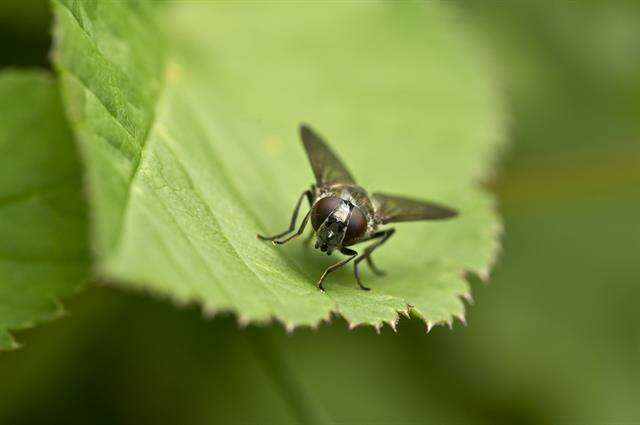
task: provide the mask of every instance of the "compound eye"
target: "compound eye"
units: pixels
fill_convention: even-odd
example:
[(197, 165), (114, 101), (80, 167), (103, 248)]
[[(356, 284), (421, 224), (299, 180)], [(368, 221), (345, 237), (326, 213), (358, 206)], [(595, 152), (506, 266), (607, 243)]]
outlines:
[(326, 197), (321, 199), (314, 204), (312, 208), (311, 215), (311, 220), (313, 228), (317, 231), (322, 224), (336, 207), (337, 207), (344, 201), (338, 197)]
[(363, 214), (358, 207), (354, 207), (351, 214), (348, 224), (347, 229), (343, 243), (343, 245), (348, 245), (354, 242), (365, 234), (367, 227), (367, 221)]

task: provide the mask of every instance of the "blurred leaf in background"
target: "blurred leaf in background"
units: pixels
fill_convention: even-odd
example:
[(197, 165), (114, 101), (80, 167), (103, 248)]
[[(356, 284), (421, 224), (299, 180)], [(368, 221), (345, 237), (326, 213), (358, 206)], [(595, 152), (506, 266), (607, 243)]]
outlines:
[(543, 156), (549, 160), (566, 152), (557, 162), (579, 164), (583, 154), (607, 155), (612, 151), (630, 149), (630, 144), (637, 147), (640, 122), (637, 117), (640, 106), (640, 61), (637, 54), (640, 49), (640, 3), (633, 1), (618, 0), (604, 4), (594, 1), (586, 1), (572, 4), (530, 1), (519, 1), (517, 5), (495, 2), (459, 1), (472, 21), (491, 39), (497, 66), (501, 71), (501, 86), (507, 92), (514, 125), (512, 130), (515, 154), (511, 158), (512, 167), (518, 167)]
[(47, 0), (33, 0), (21, 1), (5, 0), (0, 3), (0, 68), (7, 67), (29, 67), (33, 66), (48, 67), (47, 53), (51, 43), (50, 38), (50, 9)]
[[(89, 2), (62, 0), (53, 2), (57, 20), (55, 56), (73, 126), (79, 137), (89, 173), (99, 271), (124, 285), (165, 294), (182, 303), (200, 302), (208, 314), (230, 310), (237, 313), (241, 322), (279, 320), (289, 329), (299, 325), (316, 325), (338, 311), (353, 325), (395, 323), (399, 312), (410, 309), (432, 325), (464, 317), (463, 296), (470, 294), (464, 271), (487, 276), (498, 246), (499, 225), (491, 196), (477, 187), (477, 181), (488, 174), (501, 134), (501, 113), (483, 56), (452, 30), (455, 26), (446, 6), (437, 3), (298, 5), (293, 4), (171, 3), (160, 15), (152, 2)], [(350, 271), (332, 274), (326, 295), (314, 286), (323, 269), (337, 260), (322, 260), (299, 244), (281, 250), (256, 239), (256, 233), (274, 232), (287, 223), (295, 198), (313, 181), (296, 134), (301, 121), (310, 122), (332, 141), (364, 186), (443, 202), (460, 210), (461, 218), (445, 222), (403, 224), (389, 247), (376, 257), (391, 273), (387, 279), (365, 278), (374, 290), (369, 293), (359, 290)]]
[(640, 5), (634, 1), (561, 3), (529, 2), (489, 4), (462, 2), (465, 14), (486, 32), (505, 77), (503, 86), (513, 110), (514, 151), (496, 185), (506, 220), (505, 255), (494, 277), (492, 290), (482, 293), (470, 319), (475, 325), (467, 337), (455, 339), (451, 351), (469, 353), (460, 370), (476, 382), (476, 391), (490, 394), (494, 412), (505, 405), (546, 417), (546, 422), (605, 423), (637, 422), (640, 416), (636, 395), (640, 393), (640, 334), (634, 319), (640, 307), (637, 295), (640, 282), (640, 265), (637, 252), (640, 245), (640, 157), (640, 55)]
[(3, 164), (0, 170), (0, 348), (14, 348), (16, 344), (8, 333), (9, 329), (27, 328), (39, 322), (60, 316), (63, 310), (57, 299), (73, 294), (85, 282), (88, 271), (88, 256), (85, 206), (81, 191), (80, 165), (77, 160), (73, 137), (64, 117), (57, 85), (49, 73), (42, 71), (1, 71), (0, 76), (0, 152)]

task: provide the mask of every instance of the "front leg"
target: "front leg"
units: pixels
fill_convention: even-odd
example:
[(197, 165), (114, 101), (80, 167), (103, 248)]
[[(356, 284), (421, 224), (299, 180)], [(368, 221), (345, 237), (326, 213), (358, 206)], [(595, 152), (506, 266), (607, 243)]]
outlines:
[(325, 270), (317, 284), (319, 289), (324, 292), (324, 288), (323, 283), (328, 274), (333, 271), (341, 267), (350, 261), (359, 254), (354, 250), (344, 247), (340, 249), (341, 253), (349, 256), (349, 257), (329, 267)]
[(257, 237), (262, 240), (273, 241), (290, 233), (294, 231), (295, 229), (297, 218), (302, 201), (306, 195), (310, 206), (311, 207), (313, 203), (313, 194), (311, 189), (308, 189), (301, 194), (294, 208), (290, 223), (289, 228), (275, 235), (271, 236), (265, 236), (258, 234)]
[(274, 245), (277, 244), (284, 244), (297, 237), (301, 235), (304, 231), (308, 222), (310, 216), (311, 210), (309, 210), (306, 214), (300, 226), (298, 231), (292, 235), (282, 240), (274, 240), (272, 241)]
[(366, 259), (371, 267), (375, 270), (372, 262), (370, 257), (372, 252), (380, 246), (390, 238), (394, 233), (396, 229), (390, 228), (392, 229), (383, 230), (375, 233), (367, 240), (376, 239), (376, 241), (367, 247), (359, 257), (355, 260), (354, 265), (354, 270), (355, 276), (359, 286), (363, 289), (368, 290), (369, 288), (365, 287), (362, 283), (360, 278), (358, 265), (361, 261)]
[(371, 255), (370, 255), (366, 257), (366, 259), (367, 263), (375, 275), (379, 276), (383, 276), (387, 273), (385, 271), (378, 268), (374, 263)]

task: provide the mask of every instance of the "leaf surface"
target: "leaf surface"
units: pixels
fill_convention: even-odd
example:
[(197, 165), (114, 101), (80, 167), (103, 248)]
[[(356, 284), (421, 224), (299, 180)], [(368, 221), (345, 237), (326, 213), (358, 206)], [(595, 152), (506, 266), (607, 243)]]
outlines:
[[(292, 5), (177, 2), (157, 7), (152, 3), (54, 0), (57, 20), (55, 58), (63, 83), (66, 103), (87, 164), (93, 204), (93, 224), (100, 273), (125, 285), (166, 295), (180, 302), (199, 302), (206, 312), (234, 311), (242, 322), (278, 319), (289, 327), (315, 324), (337, 311), (353, 325), (395, 323), (399, 312), (411, 309), (430, 323), (449, 322), (465, 313), (460, 297), (469, 294), (465, 271), (487, 275), (498, 246), (499, 221), (493, 210), (493, 198), (475, 186), (488, 172), (501, 138), (501, 113), (483, 56), (455, 31), (455, 21), (444, 4), (349, 3)], [(367, 293), (356, 288), (351, 268), (331, 275), (324, 295), (313, 286), (324, 268), (336, 261), (295, 243), (280, 248), (256, 239), (256, 233), (276, 233), (286, 226), (296, 198), (314, 180), (296, 133), (300, 122), (310, 123), (332, 146), (362, 185), (369, 189), (438, 201), (461, 211), (461, 218), (449, 222), (400, 224), (394, 238), (376, 254), (376, 262), (390, 274), (380, 279), (365, 271), (364, 280), (374, 290)]]
[(0, 75), (0, 152), (2, 159), (0, 170), (0, 349), (16, 348), (19, 344), (9, 335), (9, 330), (26, 328), (38, 323), (58, 317), (63, 311), (58, 299), (73, 294), (85, 283), (88, 270), (87, 224), (85, 206), (81, 190), (81, 176), (72, 134), (65, 119), (56, 83), (47, 73), (33, 71), (3, 71)]

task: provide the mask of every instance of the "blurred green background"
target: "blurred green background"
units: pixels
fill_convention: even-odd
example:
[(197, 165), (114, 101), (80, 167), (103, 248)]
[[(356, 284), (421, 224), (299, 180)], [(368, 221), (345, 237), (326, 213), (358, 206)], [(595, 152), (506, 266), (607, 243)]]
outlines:
[[(504, 249), (488, 287), (474, 281), (475, 305), (468, 308), (468, 327), (436, 328), (428, 336), (419, 320), (401, 320), (398, 335), (386, 327), (380, 336), (370, 329), (348, 330), (339, 318), (315, 331), (303, 330), (288, 336), (280, 327), (240, 329), (231, 316), (204, 321), (196, 308), (175, 308), (169, 303), (97, 286), (65, 304), (71, 316), (21, 334), (25, 348), (0, 356), (0, 424), (50, 423), (137, 424), (189, 423), (206, 424), (295, 423), (295, 396), (340, 424), (640, 424), (640, 331), (635, 322), (640, 306), (640, 64), (640, 4), (636, 2), (514, 2), (510, 3), (457, 1), (458, 16), (487, 47), (496, 65), (496, 83), (507, 99), (511, 145), (489, 187), (497, 192), (505, 222)], [(25, 6), (0, 5), (0, 66), (48, 66), (49, 31), (46, 4), (24, 2)]]

